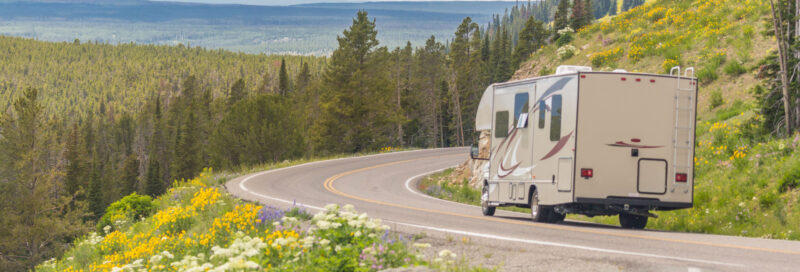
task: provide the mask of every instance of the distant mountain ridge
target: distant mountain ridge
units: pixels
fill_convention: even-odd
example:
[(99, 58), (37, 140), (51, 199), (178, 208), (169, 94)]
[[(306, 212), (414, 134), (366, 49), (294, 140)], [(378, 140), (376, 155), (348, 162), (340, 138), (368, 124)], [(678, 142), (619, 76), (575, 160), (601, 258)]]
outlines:
[(134, 0), (113, 1), (109, 0), (36, 0), (32, 1), (0, 0), (0, 35), (24, 37), (48, 41), (72, 41), (76, 39), (109, 43), (167, 44), (171, 45), (184, 44), (252, 53), (304, 54), (327, 55), (337, 46), (336, 37), (349, 24), (358, 10), (367, 10), (370, 17), (376, 19), (380, 43), (391, 48), (404, 45), (409, 41), (415, 46), (422, 45), (427, 38), (434, 36), (441, 40), (452, 38), (455, 27), (466, 17), (471, 17), (474, 22), (485, 23), (490, 21), (494, 13), (501, 14), (513, 6), (514, 2), (493, 1), (489, 2), (390, 2), (305, 4), (286, 6), (264, 6), (233, 4), (212, 4)]

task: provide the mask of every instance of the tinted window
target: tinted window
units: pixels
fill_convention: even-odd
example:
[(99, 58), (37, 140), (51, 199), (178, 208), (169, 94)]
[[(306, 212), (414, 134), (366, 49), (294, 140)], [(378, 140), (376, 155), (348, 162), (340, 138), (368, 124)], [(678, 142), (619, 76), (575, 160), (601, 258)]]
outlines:
[(561, 135), (562, 99), (562, 95), (556, 95), (552, 97), (551, 110), (551, 116), (550, 137), (551, 141), (557, 141), (560, 139)]
[[(523, 113), (528, 113), (529, 97), (528, 93), (519, 93), (515, 95), (514, 120), (513, 118), (514, 124), (516, 124), (519, 119), (519, 116)], [(524, 126), (522, 127), (527, 127), (527, 119), (526, 122)]]
[(539, 106), (539, 116), (538, 127), (541, 129), (545, 127), (546, 109), (547, 107), (545, 101), (540, 101)]
[(507, 111), (498, 111), (500, 112), (496, 112), (495, 123), (495, 138), (503, 138), (508, 136), (509, 124), (509, 112)]

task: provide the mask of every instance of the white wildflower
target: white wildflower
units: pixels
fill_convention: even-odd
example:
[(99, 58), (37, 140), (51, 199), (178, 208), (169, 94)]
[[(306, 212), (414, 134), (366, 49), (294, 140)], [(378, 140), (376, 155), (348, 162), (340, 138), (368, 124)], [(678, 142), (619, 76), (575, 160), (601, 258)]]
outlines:
[(317, 227), (319, 227), (319, 229), (325, 230), (329, 228), (331, 224), (330, 223), (330, 222), (323, 220), (316, 222)]
[(427, 243), (414, 243), (413, 246), (417, 248), (430, 248), (431, 246), (431, 244)]
[(318, 243), (323, 246), (327, 246), (330, 242), (330, 241), (326, 239), (323, 239)]

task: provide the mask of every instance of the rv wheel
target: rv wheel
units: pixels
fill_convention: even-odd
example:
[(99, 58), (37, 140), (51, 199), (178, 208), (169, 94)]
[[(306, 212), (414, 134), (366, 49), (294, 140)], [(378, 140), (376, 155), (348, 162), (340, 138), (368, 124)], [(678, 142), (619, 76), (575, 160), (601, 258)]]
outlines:
[(636, 215), (625, 213), (620, 213), (619, 216), (620, 225), (624, 228), (631, 229), (644, 229), (647, 223), (649, 217), (645, 216)]
[(481, 198), (481, 206), (483, 215), (488, 216), (493, 216), (495, 212), (496, 208), (497, 207), (492, 207), (488, 205), (489, 197), (489, 189), (487, 185), (488, 184), (484, 184), (482, 191)]
[(553, 213), (550, 207), (543, 206), (539, 205), (538, 193), (534, 188), (532, 190), (530, 198), (531, 216), (532, 220), (536, 222), (552, 222), (552, 218), (551, 214)]

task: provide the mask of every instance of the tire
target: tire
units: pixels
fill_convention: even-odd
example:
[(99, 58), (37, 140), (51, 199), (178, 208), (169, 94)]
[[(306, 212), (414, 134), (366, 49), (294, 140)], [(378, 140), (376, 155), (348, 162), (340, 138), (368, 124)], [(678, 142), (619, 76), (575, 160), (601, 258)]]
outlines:
[(481, 206), (483, 215), (487, 216), (491, 216), (495, 215), (496, 207), (492, 207), (488, 205), (489, 190), (487, 184), (484, 184), (481, 195)]
[(620, 213), (619, 218), (620, 224), (622, 228), (631, 229), (644, 229), (647, 224), (648, 220), (648, 216), (643, 216), (624, 213)]
[(551, 207), (539, 205), (538, 192), (534, 189), (532, 189), (529, 200), (530, 205), (531, 209), (531, 219), (535, 222), (540, 222), (544, 223), (553, 222), (553, 218), (552, 214), (554, 213)]

